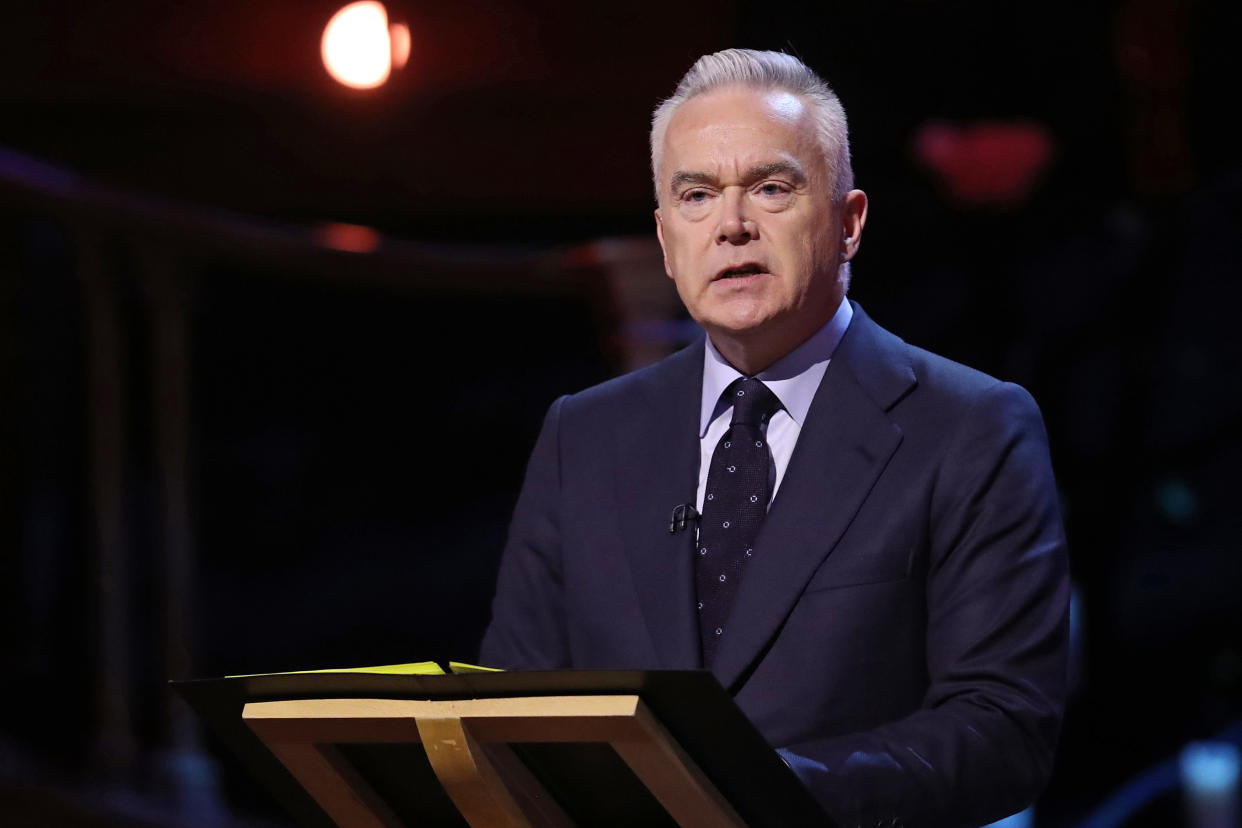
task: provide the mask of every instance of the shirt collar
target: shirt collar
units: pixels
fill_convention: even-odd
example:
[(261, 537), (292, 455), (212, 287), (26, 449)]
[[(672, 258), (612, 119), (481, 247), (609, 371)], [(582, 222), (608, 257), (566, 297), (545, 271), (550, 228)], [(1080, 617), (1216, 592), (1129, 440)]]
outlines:
[[(853, 312), (849, 300), (843, 299), (833, 317), (804, 342), (757, 376), (777, 396), (785, 410), (799, 426), (803, 425), (815, 393), (831, 358), (852, 319)], [(705, 434), (710, 423), (729, 404), (721, 400), (722, 393), (735, 379), (744, 376), (721, 355), (708, 336), (705, 343), (704, 367), (701, 402), (700, 438)]]

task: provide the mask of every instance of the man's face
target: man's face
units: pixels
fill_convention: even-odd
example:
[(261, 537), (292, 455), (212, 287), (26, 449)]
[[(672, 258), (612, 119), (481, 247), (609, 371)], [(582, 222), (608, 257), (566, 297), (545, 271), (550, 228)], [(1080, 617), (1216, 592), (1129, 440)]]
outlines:
[(843, 232), (840, 211), (832, 204), (832, 181), (809, 106), (791, 93), (737, 88), (727, 88), (693, 98), (676, 110), (664, 137), (657, 227), (667, 270), (692, 317), (708, 330), (718, 347), (728, 342), (771, 345), (776, 359), (802, 342), (832, 316), (845, 291), (838, 278)]

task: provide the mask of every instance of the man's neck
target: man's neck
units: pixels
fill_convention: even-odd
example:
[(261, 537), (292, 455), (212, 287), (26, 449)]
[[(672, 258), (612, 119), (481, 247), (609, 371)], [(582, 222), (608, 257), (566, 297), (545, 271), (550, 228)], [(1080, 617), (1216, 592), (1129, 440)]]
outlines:
[(720, 355), (731, 365), (745, 376), (755, 376), (798, 348), (809, 339), (827, 323), (846, 299), (842, 297), (840, 301), (827, 316), (808, 329), (799, 331), (794, 334), (776, 337), (760, 332), (738, 335), (719, 331), (709, 332), (712, 344)]
[(717, 334), (711, 334), (711, 340), (716, 349), (726, 361), (745, 376), (755, 376), (797, 347), (798, 342), (789, 347), (759, 342), (752, 343)]

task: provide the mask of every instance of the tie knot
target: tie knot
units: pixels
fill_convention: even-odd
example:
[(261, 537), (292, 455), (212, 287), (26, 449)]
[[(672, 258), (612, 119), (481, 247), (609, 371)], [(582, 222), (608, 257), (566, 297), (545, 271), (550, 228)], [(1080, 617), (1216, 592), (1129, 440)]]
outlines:
[(781, 403), (768, 387), (758, 379), (742, 377), (736, 380), (728, 386), (725, 392), (733, 406), (731, 425), (743, 424), (760, 425), (766, 422), (772, 414), (781, 408)]

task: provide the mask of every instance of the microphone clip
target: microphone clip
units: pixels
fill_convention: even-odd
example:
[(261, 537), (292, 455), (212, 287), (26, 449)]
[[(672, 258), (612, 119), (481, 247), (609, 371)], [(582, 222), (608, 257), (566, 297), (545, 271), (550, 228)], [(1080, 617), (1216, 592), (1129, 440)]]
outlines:
[(672, 510), (669, 527), (669, 533), (673, 534), (686, 528), (688, 522), (693, 521), (697, 521), (701, 516), (693, 504), (686, 503), (678, 505)]

